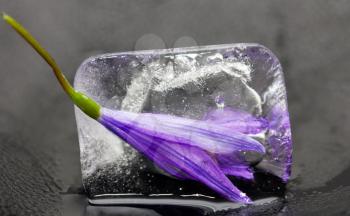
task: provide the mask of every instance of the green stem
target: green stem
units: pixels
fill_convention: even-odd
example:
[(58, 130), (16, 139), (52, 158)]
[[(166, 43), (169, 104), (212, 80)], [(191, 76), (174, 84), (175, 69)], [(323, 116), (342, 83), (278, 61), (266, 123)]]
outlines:
[(78, 106), (81, 110), (92, 118), (98, 119), (100, 115), (100, 110), (101, 106), (96, 102), (82, 93), (75, 90), (68, 81), (65, 77), (55, 61), (51, 56), (39, 43), (24, 27), (13, 18), (3, 12), (2, 16), (5, 21), (10, 25), (23, 37), (52, 68), (54, 73), (60, 84), (64, 90), (72, 100), (74, 104)]

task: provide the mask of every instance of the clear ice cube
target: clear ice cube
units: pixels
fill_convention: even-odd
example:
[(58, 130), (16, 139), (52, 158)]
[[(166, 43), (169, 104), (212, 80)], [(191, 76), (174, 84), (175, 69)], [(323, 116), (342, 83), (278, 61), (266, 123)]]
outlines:
[[(255, 44), (228, 44), (199, 47), (141, 51), (108, 54), (92, 57), (83, 62), (77, 72), (74, 85), (76, 89), (88, 95), (105, 107), (135, 112), (143, 112), (162, 113), (196, 119), (201, 119), (208, 111), (225, 107), (229, 107), (246, 111), (254, 115), (269, 118), (270, 111), (277, 107), (288, 113), (283, 73), (278, 59), (265, 47)], [(159, 169), (150, 161), (95, 121), (76, 109), (76, 115), (80, 144), (83, 184), (90, 197), (106, 194), (199, 194), (215, 196), (210, 190), (206, 190), (198, 183), (189, 184), (170, 177)], [(281, 131), (282, 124), (289, 120), (288, 115), (286, 119), (275, 121), (274, 129), (259, 135), (258, 139), (267, 147), (267, 154), (260, 167), (264, 170), (285, 180), (289, 177), (290, 172), (291, 154), (291, 143), (268, 143), (272, 139), (276, 140), (291, 132), (289, 124)]]

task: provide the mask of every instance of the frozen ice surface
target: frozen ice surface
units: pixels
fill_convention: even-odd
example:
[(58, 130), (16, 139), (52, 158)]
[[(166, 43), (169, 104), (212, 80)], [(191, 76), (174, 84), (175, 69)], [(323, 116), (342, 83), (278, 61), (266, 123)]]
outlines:
[[(75, 85), (76, 89), (88, 95), (105, 107), (136, 112), (142, 112), (163, 113), (197, 119), (202, 119), (208, 111), (228, 107), (244, 110), (254, 115), (265, 117), (274, 122), (274, 129), (260, 135), (256, 138), (265, 145), (268, 151), (266, 158), (261, 163), (261, 168), (285, 180), (289, 177), (291, 158), (291, 143), (275, 142), (290, 134), (289, 115), (276, 119), (271, 113), (288, 113), (287, 107), (286, 92), (282, 70), (277, 58), (265, 47), (255, 44), (229, 44), (200, 47), (181, 48), (106, 54), (89, 58), (80, 67), (75, 78)], [(191, 187), (175, 179), (166, 176), (149, 161), (98, 123), (88, 117), (76, 108), (76, 114), (79, 136), (83, 181), (85, 188), (91, 197), (103, 194), (201, 194), (215, 196), (200, 185), (191, 182)]]

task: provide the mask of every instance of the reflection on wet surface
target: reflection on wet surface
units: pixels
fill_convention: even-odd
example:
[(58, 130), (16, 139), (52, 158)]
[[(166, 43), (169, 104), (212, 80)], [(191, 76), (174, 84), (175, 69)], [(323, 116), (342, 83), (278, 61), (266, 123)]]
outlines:
[(286, 192), (283, 197), (268, 198), (256, 200), (253, 205), (245, 206), (234, 204), (230, 205), (228, 210), (225, 205), (221, 205), (222, 208), (211, 208), (209, 204), (188, 206), (168, 201), (164, 201), (163, 205), (140, 205), (137, 202), (131, 203), (127, 206), (118, 206), (114, 205), (106, 206), (90, 205), (87, 197), (83, 194), (62, 194), (63, 206), (63, 215), (91, 216), (130, 215), (139, 216), (143, 215), (150, 216), (177, 216), (186, 215), (197, 216), (204, 215), (223, 216), (242, 215), (246, 216), (261, 215), (276, 215), (280, 216), (299, 215), (312, 215), (316, 214), (327, 215), (350, 215), (349, 205), (350, 195), (350, 188), (349, 183), (344, 180), (350, 175), (350, 169), (332, 180), (327, 186), (312, 190), (304, 191), (294, 189), (292, 181), (290, 187)]
[[(190, 215), (194, 216), (207, 215), (227, 215), (236, 214), (249, 215), (261, 212), (268, 212), (272, 214), (280, 212), (283, 208), (284, 204), (283, 200), (278, 198), (273, 198), (258, 200), (252, 205), (248, 206), (232, 203), (229, 206), (228, 203), (221, 204), (221, 210), (214, 210), (210, 203), (206, 203), (194, 202), (192, 207), (189, 205), (177, 204), (175, 199), (172, 204), (170, 200), (164, 200), (162, 205), (141, 205), (136, 202), (127, 206), (103, 206), (89, 205), (85, 196), (83, 195), (63, 195), (65, 214), (85, 215), (92, 216), (127, 215), (153, 215), (157, 216), (160, 215), (169, 216)], [(216, 207), (220, 208), (220, 203)], [(164, 202), (168, 202), (168, 204), (164, 203)], [(207, 204), (208, 206), (202, 205)]]

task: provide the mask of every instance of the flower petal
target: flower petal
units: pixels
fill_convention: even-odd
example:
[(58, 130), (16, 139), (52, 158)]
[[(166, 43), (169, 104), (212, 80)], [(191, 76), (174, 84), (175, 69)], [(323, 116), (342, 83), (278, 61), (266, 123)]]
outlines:
[(253, 171), (251, 167), (247, 165), (239, 165), (233, 166), (233, 165), (231, 166), (220, 166), (221, 170), (227, 175), (229, 175), (233, 176), (247, 180), (253, 180), (254, 178), (254, 176)]
[(118, 111), (103, 109), (103, 114), (110, 116), (116, 116), (118, 121), (122, 124), (132, 127), (142, 133), (154, 137), (181, 144), (195, 146), (214, 154), (228, 154), (240, 151), (251, 151), (256, 152), (262, 155), (265, 154), (265, 148), (261, 143), (250, 137), (242, 133), (233, 131), (229, 128), (223, 127), (219, 125), (204, 121), (190, 119), (161, 114), (139, 113), (134, 113), (122, 111)]
[(238, 153), (234, 154), (228, 155), (217, 155), (216, 158), (218, 164), (222, 170), (226, 175), (229, 175), (248, 180), (252, 180), (254, 179), (253, 170), (248, 163), (243, 163), (241, 157), (243, 156)]
[(236, 201), (246, 203), (251, 203), (250, 199), (242, 192), (234, 186), (230, 180), (226, 177), (217, 164), (208, 154), (207, 152), (195, 146), (179, 144), (178, 142), (164, 139), (163, 137), (158, 137), (156, 132), (151, 136), (147, 133), (143, 132), (147, 130), (142, 130), (135, 125), (120, 121), (119, 118), (121, 113), (118, 111), (102, 110), (102, 114), (99, 120), (103, 125), (127, 142), (140, 152), (153, 161), (160, 167), (170, 167), (175, 168), (191, 178), (203, 183), (231, 201)]

